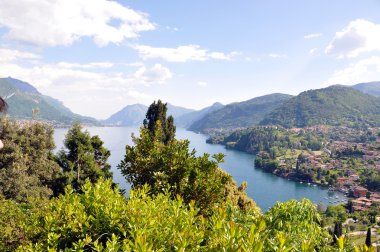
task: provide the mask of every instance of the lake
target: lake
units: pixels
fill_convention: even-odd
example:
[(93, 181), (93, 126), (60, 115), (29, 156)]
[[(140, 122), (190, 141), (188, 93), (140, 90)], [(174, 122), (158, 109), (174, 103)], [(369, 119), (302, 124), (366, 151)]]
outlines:
[[(255, 168), (254, 164), (255, 156), (247, 153), (227, 149), (221, 145), (212, 145), (206, 143), (207, 136), (182, 129), (177, 129), (176, 139), (188, 139), (190, 142), (190, 147), (197, 150), (198, 155), (205, 153), (215, 154), (220, 152), (225, 154), (225, 162), (220, 165), (224, 170), (231, 174), (238, 184), (244, 181), (248, 182), (247, 195), (252, 198), (264, 212), (278, 201), (286, 201), (292, 199), (308, 198), (315, 204), (321, 203), (329, 205), (337, 201), (342, 202), (347, 200), (345, 196), (341, 193), (328, 191), (326, 188), (290, 181), (262, 171), (261, 169)], [(111, 151), (109, 162), (112, 166), (113, 176), (114, 182), (119, 183), (121, 187), (129, 191), (130, 186), (116, 167), (124, 157), (125, 151), (125, 145), (132, 145), (131, 133), (138, 134), (139, 128), (135, 127), (90, 127), (86, 128), (92, 135), (98, 135), (104, 142), (105, 147)], [(63, 142), (67, 129), (56, 129), (54, 136), (55, 142), (59, 151), (63, 146)]]

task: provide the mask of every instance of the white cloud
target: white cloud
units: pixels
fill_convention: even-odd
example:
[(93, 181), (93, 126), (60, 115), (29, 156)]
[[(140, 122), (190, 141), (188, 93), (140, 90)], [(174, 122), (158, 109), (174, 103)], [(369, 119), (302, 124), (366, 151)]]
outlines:
[(310, 48), (309, 54), (312, 56), (316, 56), (320, 55), (319, 50), (318, 48), (312, 48), (311, 50)]
[(380, 51), (380, 24), (375, 24), (366, 20), (360, 19), (352, 21), (341, 31), (336, 33), (333, 39), (330, 43), (325, 50), (325, 54), (336, 56), (340, 58), (353, 58), (364, 52)]
[(18, 60), (35, 60), (40, 58), (40, 56), (36, 54), (28, 52), (21, 51), (9, 49), (0, 48), (0, 62), (8, 62)]
[(154, 47), (143, 45), (136, 45), (132, 47), (139, 52), (141, 58), (145, 59), (160, 58), (165, 60), (169, 62), (176, 62), (199, 61), (205, 61), (213, 59), (218, 60), (231, 60), (235, 56), (241, 53), (237, 52), (232, 52), (227, 54), (222, 52), (210, 52), (206, 49), (202, 49), (199, 45), (192, 45), (180, 46), (176, 48), (164, 48)]
[(364, 82), (376, 81), (380, 80), (380, 57), (376, 56), (371, 56), (373, 57), (358, 61), (357, 63), (352, 63), (344, 69), (337, 71), (328, 79), (327, 84), (354, 84)]
[(105, 46), (110, 43), (114, 43), (118, 44), (127, 39), (138, 37), (140, 32), (147, 31), (155, 29), (155, 25), (150, 22), (146, 14), (138, 12), (130, 8), (124, 6), (115, 1), (101, 0), (20, 0), (14, 1), (0, 0), (0, 26), (6, 27), (9, 31), (5, 36), (9, 39), (40, 46), (45, 46), (70, 45), (82, 37), (91, 37), (98, 46)]
[(197, 85), (203, 87), (208, 85), (208, 83), (203, 81), (199, 81), (198, 83), (197, 81)]
[(272, 58), (287, 58), (287, 55), (286, 54), (282, 54), (270, 53), (268, 56)]
[(170, 70), (160, 64), (155, 64), (154, 66), (150, 68), (146, 68), (145, 66), (140, 67), (134, 74), (133, 76), (136, 80), (145, 84), (157, 83), (160, 84), (165, 83), (167, 80), (172, 78), (172, 74)]
[(320, 37), (324, 34), (320, 33), (312, 33), (314, 34), (309, 34), (304, 36), (304, 39), (311, 39)]
[(110, 62), (93, 62), (85, 64), (75, 63), (64, 62), (60, 62), (56, 64), (60, 67), (70, 69), (76, 69), (74, 68), (81, 69), (87, 69), (104, 68), (110, 68), (114, 66), (114, 64)]
[[(157, 63), (152, 68), (141, 67), (134, 73), (128, 75), (116, 72), (112, 72), (112, 69), (107, 69), (107, 72), (102, 72), (103, 68), (96, 68), (99, 64), (95, 63), (80, 64), (78, 63), (65, 63), (66, 67), (62, 67), (63, 63), (45, 64), (35, 65), (31, 67), (21, 66), (12, 62), (0, 62), (0, 77), (6, 77), (10, 76), (30, 83), (38, 89), (42, 93), (61, 100), (76, 113), (92, 116), (99, 118), (105, 118), (127, 104), (144, 101), (149, 102), (152, 96), (138, 91), (138, 89), (144, 85), (161, 84), (172, 77), (170, 70)], [(95, 64), (96, 67), (92, 68)]]

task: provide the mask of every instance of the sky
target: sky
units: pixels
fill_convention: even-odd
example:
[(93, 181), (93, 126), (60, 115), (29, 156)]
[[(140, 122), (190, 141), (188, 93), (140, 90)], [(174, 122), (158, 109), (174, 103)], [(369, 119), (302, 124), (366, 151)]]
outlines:
[(134, 0), (125, 1), (97, 0), (0, 0), (0, 77), (13, 77), (30, 83), (42, 93), (59, 99), (74, 112), (99, 119), (105, 119), (125, 106), (137, 103), (148, 105), (158, 99), (186, 108), (200, 109), (216, 102), (226, 104), (272, 93), (285, 93), (295, 95), (305, 90), (322, 88), (334, 84), (352, 85), (358, 83), (380, 80), (380, 0), (297, 0), (281, 1), (241, 0), (237, 1), (215, 0), (172, 1)]

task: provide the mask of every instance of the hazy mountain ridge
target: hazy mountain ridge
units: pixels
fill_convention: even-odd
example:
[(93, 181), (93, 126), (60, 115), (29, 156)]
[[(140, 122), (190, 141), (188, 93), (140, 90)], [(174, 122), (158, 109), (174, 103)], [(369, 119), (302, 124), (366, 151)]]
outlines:
[[(131, 105), (128, 105), (119, 111), (113, 114), (107, 119), (101, 122), (106, 125), (121, 126), (138, 126), (142, 124), (148, 109), (147, 105), (139, 104), (135, 104)], [(184, 115), (193, 112), (195, 110), (173, 105), (168, 103), (167, 105), (168, 107), (167, 115), (171, 115), (175, 118), (180, 117)]]
[(284, 102), (292, 97), (291, 95), (276, 93), (275, 94), (271, 94), (254, 98), (246, 101), (229, 104), (218, 110), (206, 115), (201, 119), (193, 123), (189, 128), (189, 130), (206, 133), (210, 131), (222, 129), (229, 129), (249, 127), (260, 123), (264, 116), (275, 108), (279, 106)]
[(380, 97), (380, 81), (375, 82), (361, 83), (351, 86), (351, 87), (364, 93), (378, 97)]
[(335, 85), (326, 88), (306, 91), (301, 93), (297, 96), (287, 101), (279, 107), (268, 114), (260, 124), (265, 125), (271, 124), (284, 126), (288, 128), (293, 127), (304, 127), (321, 124), (334, 125), (343, 125), (352, 126), (357, 125), (380, 126), (380, 98), (365, 94), (348, 86)]
[(183, 115), (175, 119), (175, 124), (179, 127), (188, 128), (190, 125), (206, 116), (208, 114), (216, 111), (224, 107), (224, 105), (218, 102), (216, 102), (210, 106), (197, 111), (194, 111)]
[(50, 122), (56, 125), (69, 125), (76, 121), (88, 124), (97, 124), (97, 120), (90, 117), (85, 117), (74, 113), (69, 109), (63, 105), (63, 103), (58, 100), (48, 96), (43, 95), (34, 87), (30, 84), (13, 78), (0, 78), (0, 96), (5, 98), (9, 106), (7, 114), (12, 118), (19, 119), (33, 119), (32, 109), (36, 111), (34, 118), (41, 120)]

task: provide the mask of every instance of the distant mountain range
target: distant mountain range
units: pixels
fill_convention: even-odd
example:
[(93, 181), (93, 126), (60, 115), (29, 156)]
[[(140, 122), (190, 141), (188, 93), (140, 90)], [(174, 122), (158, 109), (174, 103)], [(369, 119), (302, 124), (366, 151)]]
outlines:
[[(337, 85), (322, 89), (305, 91), (296, 96), (276, 93), (254, 98), (246, 101), (224, 105), (217, 103), (200, 110), (194, 110), (168, 104), (168, 115), (173, 115), (176, 125), (193, 131), (207, 133), (216, 131), (250, 127), (259, 124), (263, 125), (274, 124), (286, 127), (302, 127), (319, 124), (340, 125), (355, 125), (380, 126), (380, 82), (372, 82), (368, 83), (361, 83), (350, 87)], [(141, 104), (128, 105), (107, 119), (100, 122), (92, 118), (75, 114), (58, 100), (42, 94), (34, 87), (26, 82), (11, 78), (0, 78), (0, 96), (5, 97), (9, 105), (8, 115), (17, 119), (28, 119), (35, 118), (51, 122), (56, 125), (70, 125), (75, 121), (95, 125), (99, 124), (121, 126), (138, 126), (142, 124), (148, 107)]]
[(229, 129), (249, 127), (260, 123), (264, 116), (270, 112), (275, 108), (279, 106), (292, 97), (291, 95), (275, 93), (277, 94), (272, 94), (254, 98), (243, 102), (234, 103), (227, 105), (220, 109), (211, 113), (209, 113), (199, 120), (190, 125), (189, 130), (199, 132), (208, 133), (220, 129)]
[[(101, 122), (106, 125), (123, 126), (137, 126), (142, 125), (144, 119), (148, 108), (147, 106), (140, 104), (136, 104), (132, 105), (128, 105), (119, 111), (112, 115), (107, 119)], [(189, 113), (196, 112), (192, 109), (190, 109), (173, 105), (169, 103), (167, 105), (168, 108), (167, 115), (172, 115), (175, 119)]]
[(321, 124), (332, 125), (344, 125), (353, 126), (357, 125), (380, 126), (380, 98), (363, 93), (350, 87), (337, 85), (321, 89), (305, 91), (283, 103), (283, 104), (266, 115), (260, 124), (265, 125), (271, 124), (276, 125), (280, 125), (288, 128), (293, 127), (303, 127)]
[(17, 119), (30, 119), (34, 118), (39, 120), (48, 121), (56, 125), (69, 125), (76, 121), (94, 125), (98, 124), (97, 120), (89, 117), (86, 117), (73, 113), (58, 100), (48, 96), (43, 95), (33, 86), (26, 82), (11, 78), (0, 78), (0, 96), (6, 99), (9, 106), (7, 114), (11, 117)]
[(353, 88), (367, 94), (372, 95), (378, 97), (380, 97), (380, 82), (371, 82), (367, 83), (363, 83), (357, 84), (351, 87)]
[(175, 124), (179, 127), (186, 128), (190, 127), (193, 123), (203, 118), (207, 115), (209, 115), (224, 107), (224, 105), (220, 103), (217, 102), (212, 105), (208, 107), (204, 108), (200, 110), (187, 113), (179, 117), (175, 118)]

